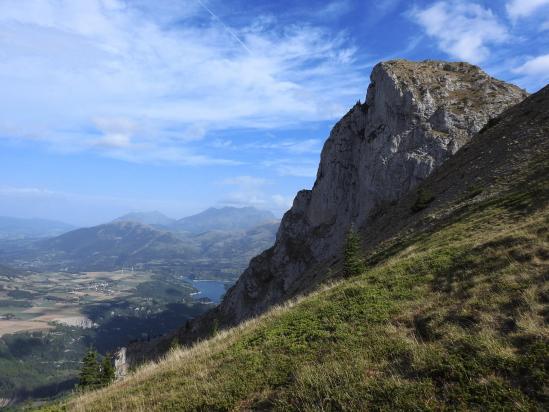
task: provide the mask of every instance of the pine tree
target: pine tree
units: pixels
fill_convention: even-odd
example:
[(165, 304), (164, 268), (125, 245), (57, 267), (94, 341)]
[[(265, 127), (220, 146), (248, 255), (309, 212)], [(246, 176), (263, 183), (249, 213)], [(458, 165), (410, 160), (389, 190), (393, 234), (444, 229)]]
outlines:
[(79, 386), (83, 388), (91, 388), (99, 385), (101, 381), (100, 370), (99, 365), (97, 361), (97, 352), (90, 348), (86, 354), (83, 359), (83, 364), (80, 372), (79, 381)]
[(175, 337), (171, 340), (170, 346), (170, 350), (175, 350), (179, 348), (180, 348), (180, 344), (178, 339), (179, 338)]
[(101, 365), (101, 385), (105, 386), (111, 383), (115, 378), (115, 369), (112, 364), (111, 357), (109, 353), (107, 353), (105, 357), (103, 359)]
[(359, 235), (352, 226), (347, 235), (346, 243), (344, 252), (344, 256), (343, 275), (347, 277), (355, 276), (361, 273), (364, 269), (364, 263), (363, 258), (361, 252), (361, 239)]

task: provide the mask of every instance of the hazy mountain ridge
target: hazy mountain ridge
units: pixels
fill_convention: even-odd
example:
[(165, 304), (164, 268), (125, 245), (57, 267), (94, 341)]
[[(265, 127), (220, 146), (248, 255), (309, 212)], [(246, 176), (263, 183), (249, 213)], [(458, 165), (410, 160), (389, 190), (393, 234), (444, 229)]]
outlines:
[(177, 220), (174, 226), (177, 230), (195, 233), (201, 233), (214, 230), (219, 231), (231, 231), (248, 230), (265, 223), (277, 221), (273, 213), (269, 211), (257, 209), (253, 207), (244, 207), (240, 208), (234, 207), (223, 207), (221, 208), (210, 208), (200, 213)]
[(52, 237), (75, 229), (74, 226), (63, 222), (52, 220), (35, 218), (29, 219), (0, 216), (0, 239), (16, 239), (35, 238)]
[[(252, 257), (273, 244), (278, 226), (278, 221), (271, 219), (272, 214), (250, 208), (229, 208), (232, 217), (242, 214), (242, 218), (231, 224), (223, 224), (220, 216), (226, 209), (211, 209), (201, 218), (196, 218), (196, 227), (214, 227), (217, 221), (221, 224), (221, 229), (195, 233), (179, 230), (173, 225), (164, 226), (156, 223), (164, 221), (156, 212), (129, 214), (116, 219), (112, 222), (92, 227), (77, 229), (55, 237), (34, 242), (4, 243), (0, 251), (0, 256), (5, 262), (18, 267), (30, 267), (35, 270), (72, 270), (77, 271), (100, 270), (113, 270), (130, 266), (139, 269), (174, 272), (202, 277), (234, 279)], [(148, 220), (156, 224), (139, 223), (138, 220)], [(219, 218), (209, 220), (212, 215)], [(259, 223), (249, 227), (251, 223)]]
[(113, 220), (113, 222), (122, 221), (127, 221), (145, 224), (154, 226), (158, 226), (169, 227), (176, 222), (176, 219), (173, 219), (157, 211), (151, 211), (149, 212), (131, 212), (117, 218)]

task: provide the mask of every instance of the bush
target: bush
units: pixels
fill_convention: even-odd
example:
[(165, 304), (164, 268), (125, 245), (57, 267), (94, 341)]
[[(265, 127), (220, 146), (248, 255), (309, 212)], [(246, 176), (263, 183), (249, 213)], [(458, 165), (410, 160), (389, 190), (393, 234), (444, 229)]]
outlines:
[(359, 234), (351, 227), (347, 235), (346, 243), (344, 253), (344, 260), (343, 273), (344, 277), (356, 276), (362, 273), (364, 269), (364, 260), (361, 252), (362, 242)]
[(422, 188), (418, 190), (415, 202), (411, 209), (415, 213), (416, 213), (428, 207), (428, 206), (435, 198), (432, 192), (428, 189)]

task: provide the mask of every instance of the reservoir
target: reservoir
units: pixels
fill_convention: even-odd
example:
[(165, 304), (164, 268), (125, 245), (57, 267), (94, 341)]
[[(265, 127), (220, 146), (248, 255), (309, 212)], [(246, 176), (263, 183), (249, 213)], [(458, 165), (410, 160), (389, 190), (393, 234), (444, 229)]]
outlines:
[(196, 280), (187, 278), (185, 280), (198, 290), (198, 293), (194, 295), (194, 298), (198, 300), (198, 299), (206, 297), (216, 304), (220, 303), (221, 300), (226, 291), (225, 287), (227, 284), (227, 288), (231, 286), (232, 282), (221, 281), (215, 280)]

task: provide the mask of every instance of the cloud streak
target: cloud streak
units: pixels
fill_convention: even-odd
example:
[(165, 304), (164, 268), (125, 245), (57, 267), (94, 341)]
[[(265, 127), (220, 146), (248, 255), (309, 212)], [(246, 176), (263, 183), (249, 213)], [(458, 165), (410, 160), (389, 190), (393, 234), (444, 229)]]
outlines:
[(549, 6), (549, 0), (512, 0), (507, 2), (506, 7), (507, 12), (510, 18), (514, 20), (521, 18), (529, 17), (541, 8), (545, 6)]
[[(77, 2), (65, 0), (5, 0), (0, 5), (0, 86), (3, 91), (0, 119), (0, 133), (4, 138), (20, 139), (32, 136), (44, 143), (65, 149), (90, 150), (125, 159), (162, 160), (205, 165), (207, 154), (201, 154), (189, 142), (199, 140), (212, 131), (246, 128), (272, 128), (334, 119), (341, 115), (367, 82), (366, 74), (356, 61), (355, 50), (344, 33), (335, 33), (310, 25), (277, 26), (275, 21), (231, 28), (203, 1), (182, 1), (185, 7), (170, 9), (161, 14), (150, 13), (143, 2), (123, 2), (119, 0), (84, 0)], [(111, 124), (100, 124), (97, 119), (107, 122), (120, 121), (133, 125), (130, 129)], [(169, 10), (180, 15), (172, 18), (177, 24), (165, 17)]]

